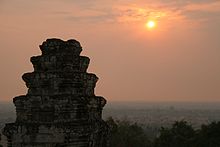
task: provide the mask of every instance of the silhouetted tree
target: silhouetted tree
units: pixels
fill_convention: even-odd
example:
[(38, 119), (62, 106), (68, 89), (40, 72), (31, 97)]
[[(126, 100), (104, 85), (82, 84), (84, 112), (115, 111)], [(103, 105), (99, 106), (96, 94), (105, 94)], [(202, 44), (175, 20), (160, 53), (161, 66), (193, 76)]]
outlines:
[(220, 147), (220, 122), (214, 122), (210, 124), (201, 126), (201, 129), (195, 130), (193, 128), (190, 124), (185, 121), (182, 121), (176, 122), (170, 127), (172, 128), (166, 128), (162, 127), (159, 132), (159, 136), (158, 137), (154, 139), (153, 143), (149, 141), (148, 137), (142, 128), (136, 123), (132, 123), (128, 121), (124, 120), (122, 121), (116, 120), (116, 121), (111, 117), (109, 118), (108, 118), (107, 122), (110, 128), (111, 135), (110, 140), (110, 147)]
[(110, 147), (151, 147), (151, 143), (148, 138), (143, 129), (135, 123), (133, 124), (128, 121), (124, 120), (122, 121), (116, 120), (118, 121), (113, 120), (110, 116), (106, 122), (107, 122), (110, 128), (111, 135), (110, 140)]
[[(0, 142), (2, 140), (1, 135), (0, 133)], [(0, 143), (0, 147), (4, 147), (1, 145)]]
[(220, 122), (214, 122), (208, 125), (202, 125), (201, 129), (198, 131), (196, 136), (195, 143), (195, 147), (220, 147)]
[(185, 121), (181, 121), (179, 122), (175, 122), (172, 127), (173, 128), (167, 129), (169, 128), (161, 128), (159, 137), (155, 139), (155, 143), (154, 146), (157, 147), (194, 147), (193, 145), (193, 141), (195, 136), (195, 132), (191, 125), (190, 125)]

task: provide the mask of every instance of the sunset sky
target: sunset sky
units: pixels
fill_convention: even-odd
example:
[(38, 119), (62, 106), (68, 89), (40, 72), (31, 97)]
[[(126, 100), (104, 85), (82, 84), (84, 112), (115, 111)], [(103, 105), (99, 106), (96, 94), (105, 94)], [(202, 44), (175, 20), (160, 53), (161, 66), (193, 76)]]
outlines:
[[(82, 55), (89, 56), (91, 60), (89, 71), (96, 74), (99, 78), (96, 89), (96, 95), (101, 95), (110, 101), (194, 101), (198, 102), (207, 101), (220, 101), (220, 0), (106, 0), (0, 0), (0, 66), (1, 70), (0, 79), (0, 101), (11, 101), (13, 97), (24, 94), (26, 94), (26, 88), (24, 83), (21, 78), (22, 74), (33, 70), (32, 65), (29, 60), (31, 56), (40, 54), (39, 45), (48, 38), (60, 38), (66, 40), (73, 38), (81, 42), (83, 49)], [(147, 21), (154, 21), (156, 25), (152, 28), (147, 28)]]

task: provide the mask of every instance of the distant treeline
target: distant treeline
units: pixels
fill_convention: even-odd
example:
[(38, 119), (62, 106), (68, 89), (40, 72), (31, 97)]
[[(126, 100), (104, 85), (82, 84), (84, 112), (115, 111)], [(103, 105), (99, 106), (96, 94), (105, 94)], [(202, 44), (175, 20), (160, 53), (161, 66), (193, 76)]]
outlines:
[(147, 134), (141, 126), (136, 123), (132, 123), (126, 120), (115, 120), (111, 117), (106, 120), (110, 128), (110, 147), (220, 147), (220, 122), (213, 122), (207, 125), (202, 125), (200, 129), (194, 129), (191, 124), (185, 121), (178, 121), (173, 124), (170, 128), (166, 128), (162, 127), (159, 131), (157, 136), (152, 138), (152, 137)]

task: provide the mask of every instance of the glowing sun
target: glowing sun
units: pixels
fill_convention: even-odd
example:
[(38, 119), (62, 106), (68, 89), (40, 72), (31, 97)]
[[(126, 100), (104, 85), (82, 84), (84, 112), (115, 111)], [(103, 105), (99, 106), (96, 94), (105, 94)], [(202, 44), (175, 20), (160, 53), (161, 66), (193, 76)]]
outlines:
[(152, 29), (156, 27), (156, 22), (154, 21), (150, 20), (145, 24), (148, 29)]

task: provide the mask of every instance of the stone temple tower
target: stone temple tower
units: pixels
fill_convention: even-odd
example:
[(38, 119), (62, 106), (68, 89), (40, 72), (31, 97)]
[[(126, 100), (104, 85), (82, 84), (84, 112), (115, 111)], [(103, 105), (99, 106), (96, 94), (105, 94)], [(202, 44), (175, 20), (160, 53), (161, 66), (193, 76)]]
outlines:
[(96, 75), (91, 73), (87, 73), (87, 69), (89, 64), (90, 58), (80, 55), (82, 48), (79, 42), (75, 40), (64, 41), (59, 39), (47, 39), (40, 47), (43, 55), (31, 57), (31, 61), (35, 70), (29, 73), (25, 73), (22, 77), (28, 87), (28, 91), (26, 95), (19, 96), (14, 98), (13, 101), (16, 107), (16, 113), (17, 117), (15, 122), (7, 124), (6, 125), (3, 131), (8, 140), (8, 147), (106, 147), (107, 145), (108, 127), (102, 119), (102, 110), (107, 101), (104, 98), (99, 96), (95, 96), (94, 91), (95, 86), (98, 79)]

